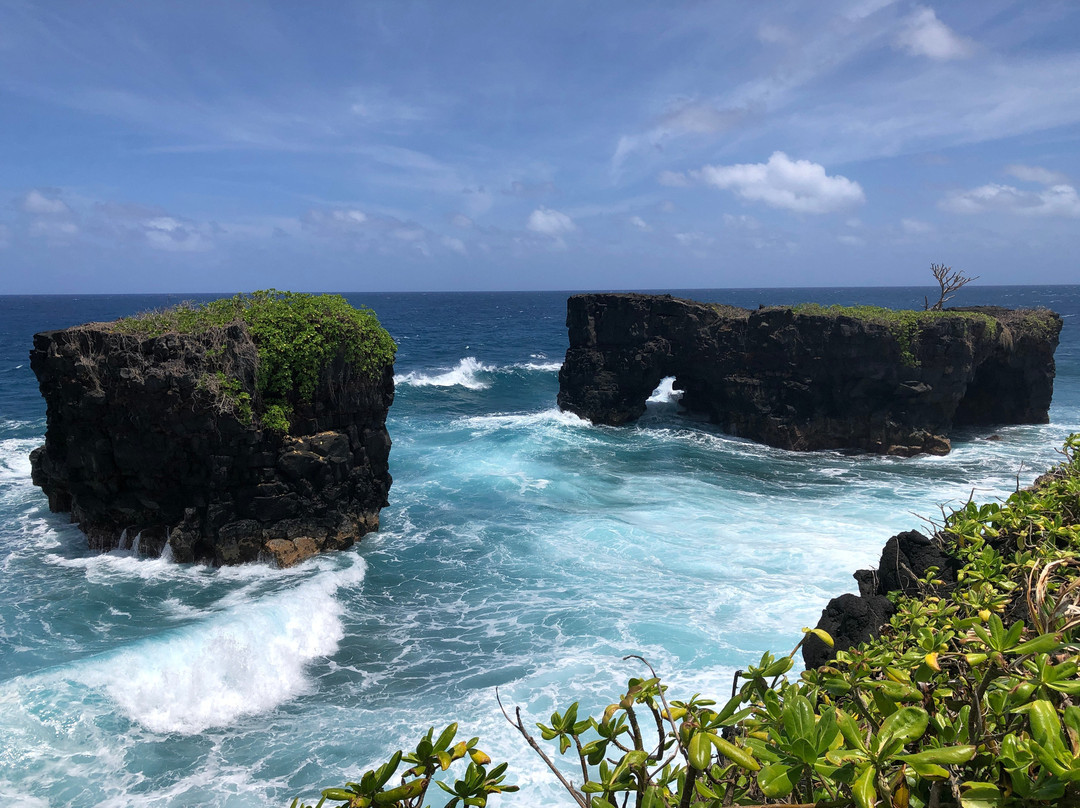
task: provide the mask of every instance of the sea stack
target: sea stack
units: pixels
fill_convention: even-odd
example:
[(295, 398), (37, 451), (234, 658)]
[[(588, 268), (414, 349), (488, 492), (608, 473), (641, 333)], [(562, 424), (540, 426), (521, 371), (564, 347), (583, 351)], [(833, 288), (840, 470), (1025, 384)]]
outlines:
[(195, 307), (185, 307), (109, 323), (97, 323), (35, 334), (30, 360), (47, 405), (46, 441), (32, 453), (33, 481), (47, 493), (51, 510), (70, 513), (95, 549), (108, 550), (138, 541), (140, 552), (153, 556), (168, 551), (177, 560), (232, 564), (268, 558), (285, 567), (320, 552), (347, 548), (377, 525), (391, 484), (386, 416), (394, 397), (393, 367), (394, 343), (370, 311), (354, 309), (338, 296), (263, 292)]
[(733, 435), (793, 451), (837, 449), (906, 456), (922, 453), (948, 453), (953, 428), (1048, 422), (1061, 318), (1053, 311), (975, 307), (937, 311), (896, 311), (871, 307), (762, 307), (758, 311), (651, 294), (582, 294), (568, 298), (569, 347), (560, 374), (559, 406), (599, 424), (617, 425), (633, 421), (645, 412), (646, 400), (663, 377), (674, 377), (684, 408), (704, 415)]

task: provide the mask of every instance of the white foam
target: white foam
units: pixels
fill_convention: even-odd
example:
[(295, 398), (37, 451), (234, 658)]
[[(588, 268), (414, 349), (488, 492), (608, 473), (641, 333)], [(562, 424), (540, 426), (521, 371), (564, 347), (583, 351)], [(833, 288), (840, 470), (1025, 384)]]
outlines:
[(32, 450), (41, 444), (41, 438), (11, 438), (0, 441), (0, 483), (30, 483), (31, 469), (29, 455)]
[(514, 366), (525, 370), (539, 372), (556, 372), (560, 370), (562, 366), (562, 362), (529, 362), (527, 363), (521, 363)]
[(494, 371), (494, 369), (481, 363), (474, 357), (469, 356), (461, 359), (455, 367), (444, 372), (432, 375), (414, 371), (400, 376), (395, 376), (395, 384), (419, 387), (431, 386), (444, 387), (459, 386), (474, 390), (481, 390), (489, 387), (490, 383), (479, 378), (476, 374)]
[(74, 678), (90, 688), (103, 690), (127, 717), (153, 732), (193, 734), (215, 726), (227, 726), (243, 716), (268, 711), (305, 691), (310, 683), (305, 669), (314, 659), (334, 654), (344, 634), (341, 617), (345, 608), (334, 597), (340, 587), (357, 585), (364, 578), (365, 562), (358, 556), (350, 556), (350, 566), (334, 571), (323, 570), (296, 588), (254, 601), (172, 631), (101, 658), (75, 673)]
[(658, 386), (647, 400), (650, 403), (671, 403), (679, 401), (682, 396), (682, 392), (673, 388), (675, 377), (671, 376), (662, 379)]
[(492, 431), (498, 429), (534, 428), (539, 426), (580, 427), (589, 427), (590, 423), (573, 413), (553, 408), (533, 413), (510, 413), (465, 417), (458, 419), (456, 423), (483, 431)]

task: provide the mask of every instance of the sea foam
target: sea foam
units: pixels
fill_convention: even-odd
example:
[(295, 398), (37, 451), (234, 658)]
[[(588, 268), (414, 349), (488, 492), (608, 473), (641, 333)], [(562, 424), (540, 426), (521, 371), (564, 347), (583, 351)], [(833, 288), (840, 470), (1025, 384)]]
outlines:
[(244, 604), (113, 652), (89, 663), (77, 664), (69, 675), (92, 689), (104, 691), (128, 718), (153, 732), (194, 734), (213, 726), (227, 726), (243, 716), (268, 711), (305, 691), (310, 686), (306, 668), (315, 659), (333, 654), (344, 635), (341, 617), (344, 608), (335, 596), (340, 588), (358, 585), (364, 577), (365, 563), (357, 556), (351, 556), (352, 563), (343, 569), (324, 571), (293, 589)]
[(477, 374), (490, 372), (494, 369), (481, 363), (474, 357), (469, 356), (461, 359), (456, 366), (441, 373), (429, 374), (414, 371), (400, 376), (395, 376), (395, 384), (419, 387), (431, 386), (444, 387), (459, 386), (474, 390), (481, 390), (489, 387), (491, 382), (480, 379)]

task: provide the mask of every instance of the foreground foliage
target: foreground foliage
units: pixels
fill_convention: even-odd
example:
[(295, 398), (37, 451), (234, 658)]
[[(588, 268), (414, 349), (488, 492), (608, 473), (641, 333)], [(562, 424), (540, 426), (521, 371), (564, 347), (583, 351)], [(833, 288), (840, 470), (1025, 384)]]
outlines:
[[(766, 805), (794, 808), (900, 808), (1048, 806), (1080, 806), (1080, 632), (1080, 434), (1065, 443), (1065, 461), (1030, 490), (1018, 491), (1001, 504), (967, 504), (934, 526), (934, 535), (962, 564), (956, 584), (946, 584), (931, 569), (917, 598), (896, 596), (897, 612), (878, 640), (837, 654), (833, 663), (788, 679), (799, 644), (787, 656), (764, 655), (757, 664), (736, 673), (730, 698), (720, 702), (697, 694), (681, 700), (668, 699), (667, 688), (643, 658), (627, 656), (648, 668), (649, 677), (630, 679), (625, 691), (598, 716), (581, 715), (576, 702), (536, 725), (544, 748), (517, 710), (503, 713), (542, 758), (580, 808), (673, 808)], [(419, 805), (396, 800), (388, 793), (367, 803), (352, 795), (344, 805)], [(488, 793), (465, 798), (465, 790), (452, 792), (466, 805), (485, 805)], [(346, 799), (345, 794), (329, 789), (327, 799)], [(830, 643), (823, 631), (806, 629)]]
[[(157, 337), (170, 333), (203, 335), (237, 325), (247, 330), (256, 347), (258, 356), (255, 378), (258, 405), (252, 410), (252, 395), (243, 389), (240, 380), (220, 369), (201, 380), (202, 386), (221, 395), (224, 402), (247, 420), (256, 414), (265, 427), (281, 432), (287, 431), (295, 402), (310, 400), (326, 367), (339, 356), (362, 373), (375, 377), (393, 362), (397, 347), (371, 310), (353, 308), (341, 295), (320, 295), (264, 290), (200, 304), (185, 304), (118, 320), (112, 327), (119, 332), (142, 337)], [(211, 349), (222, 359), (222, 348)]]
[[(489, 770), (490, 757), (476, 746), (478, 738), (452, 743), (457, 731), (457, 724), (450, 724), (433, 740), (434, 728), (430, 728), (410, 754), (404, 754), (399, 750), (382, 766), (363, 773), (358, 782), (349, 782), (342, 787), (324, 789), (314, 808), (321, 808), (327, 803), (352, 808), (368, 808), (372, 806), (396, 806), (412, 808), (422, 805), (432, 781), (452, 796), (445, 808), (455, 808), (459, 805), (484, 807), (491, 794), (518, 791), (518, 786), (504, 784), (506, 763), (498, 764)], [(437, 772), (446, 771), (457, 761), (469, 757), (469, 762), (463, 777), (454, 781), (453, 786), (434, 778)], [(313, 808), (295, 798), (290, 808)], [(403, 761), (408, 766), (395, 783), (394, 777)]]

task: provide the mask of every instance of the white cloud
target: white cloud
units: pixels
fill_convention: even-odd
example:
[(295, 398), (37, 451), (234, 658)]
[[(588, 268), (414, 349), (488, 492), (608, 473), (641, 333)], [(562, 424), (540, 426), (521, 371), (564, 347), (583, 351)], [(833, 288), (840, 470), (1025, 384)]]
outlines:
[(367, 216), (364, 212), (357, 210), (336, 210), (331, 213), (333, 220), (349, 225), (358, 224), (364, 224), (367, 220)]
[(462, 240), (454, 237), (443, 237), (441, 240), (442, 244), (449, 249), (461, 255), (467, 255), (467, 250), (466, 246)]
[(148, 245), (155, 249), (173, 252), (202, 252), (210, 249), (214, 246), (207, 237), (194, 227), (169, 216), (160, 216), (143, 222), (145, 239)]
[(676, 233), (674, 237), (682, 245), (687, 247), (696, 248), (707, 246), (714, 243), (715, 239), (705, 234), (698, 232), (687, 232), (685, 233)]
[(629, 221), (632, 226), (644, 232), (649, 232), (653, 229), (646, 221), (639, 216), (634, 216), (630, 217)]
[(931, 224), (920, 220), (905, 218), (901, 220), (901, 227), (906, 234), (913, 235), (919, 235), (932, 232), (935, 228)]
[(312, 210), (307, 213), (305, 219), (307, 224), (322, 232), (344, 234), (362, 233), (368, 231), (373, 224), (365, 212), (354, 209), (338, 209), (326, 211)]
[(540, 207), (531, 213), (526, 226), (530, 231), (558, 238), (578, 229), (571, 218), (562, 212), (544, 207)]
[(464, 214), (458, 213), (451, 217), (451, 224), (462, 229), (470, 229), (473, 225), (473, 220)]
[(62, 200), (48, 197), (41, 192), (35, 189), (27, 193), (24, 198), (22, 204), (22, 209), (28, 213), (49, 215), (69, 213), (70, 209)]
[(1065, 217), (1080, 218), (1080, 198), (1075, 187), (1065, 184), (1054, 185), (1038, 191), (1028, 191), (1007, 185), (992, 183), (971, 190), (956, 192), (945, 198), (940, 204), (943, 209), (955, 213), (973, 214), (997, 211), (1035, 217)]
[(1068, 184), (1068, 177), (1062, 173), (1049, 170), (1041, 167), (1018, 164), (1014, 164), (1005, 167), (1005, 173), (1010, 175), (1022, 181), (1050, 185), (1059, 185)]
[(739, 229), (750, 230), (755, 230), (760, 228), (760, 222), (754, 217), (747, 215), (736, 215), (725, 213), (722, 218), (725, 226)]
[(837, 240), (841, 243), (850, 246), (864, 246), (866, 242), (862, 237), (849, 234), (842, 234), (837, 237)]
[(955, 34), (951, 29), (938, 19), (932, 9), (925, 7), (920, 7), (907, 19), (904, 29), (897, 35), (896, 42), (897, 46), (914, 55), (925, 56), (938, 61), (943, 61), (967, 57), (972, 51), (972, 45), (970, 41)]
[(878, 11), (888, 6), (893, 4), (896, 0), (860, 0), (847, 10), (844, 16), (848, 19), (854, 21), (861, 20), (874, 14)]
[(792, 161), (784, 152), (773, 152), (767, 163), (708, 166), (689, 174), (692, 178), (714, 187), (732, 191), (745, 200), (763, 202), (772, 207), (786, 209), (802, 213), (822, 214), (840, 210), (865, 201), (864, 192), (858, 183), (840, 175), (828, 176), (822, 165), (803, 160)]

